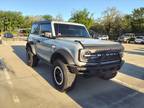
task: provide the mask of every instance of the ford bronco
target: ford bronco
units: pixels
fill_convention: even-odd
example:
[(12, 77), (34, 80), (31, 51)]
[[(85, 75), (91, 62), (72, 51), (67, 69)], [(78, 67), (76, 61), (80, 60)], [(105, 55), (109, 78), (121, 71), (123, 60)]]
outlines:
[(84, 25), (83, 24), (71, 23), (67, 22), (47, 21), (40, 21), (32, 24), (32, 28), (26, 45), (27, 64), (33, 67), (38, 65), (39, 60), (45, 60), (47, 63), (52, 64), (53, 69), (52, 71), (52, 75), (53, 79), (56, 89), (60, 90), (61, 91), (65, 91), (72, 86), (75, 81), (77, 75), (83, 74), (85, 75), (94, 76), (94, 75), (98, 76), (103, 79), (108, 80), (116, 76), (117, 72), (121, 67), (123, 63), (122, 57), (124, 48), (121, 44), (115, 42), (102, 40), (94, 39), (90, 36), (88, 31)]

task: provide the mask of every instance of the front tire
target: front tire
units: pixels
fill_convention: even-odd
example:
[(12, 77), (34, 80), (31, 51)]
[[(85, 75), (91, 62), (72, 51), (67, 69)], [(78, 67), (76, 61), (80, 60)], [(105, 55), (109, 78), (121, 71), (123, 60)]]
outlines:
[(56, 89), (62, 92), (67, 90), (72, 87), (73, 84), (75, 80), (76, 76), (75, 74), (70, 73), (66, 64), (61, 60), (56, 60), (54, 63), (53, 73), (52, 71), (54, 86), (55, 84)]
[(38, 65), (38, 61), (39, 61), (37, 56), (33, 54), (30, 48), (28, 47), (26, 52), (27, 64), (32, 67), (36, 67)]
[(100, 75), (100, 79), (101, 78), (105, 80), (109, 80), (113, 78), (117, 75), (117, 72), (107, 72), (109, 73), (104, 73)]

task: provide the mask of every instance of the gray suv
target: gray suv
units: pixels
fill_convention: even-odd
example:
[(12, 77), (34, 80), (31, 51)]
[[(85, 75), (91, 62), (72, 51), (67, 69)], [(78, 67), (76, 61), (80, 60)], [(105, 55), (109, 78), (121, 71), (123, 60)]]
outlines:
[(53, 69), (52, 74), (53, 79), (56, 89), (61, 90), (59, 91), (64, 91), (71, 87), (74, 83), (77, 75), (83, 74), (84, 75), (94, 76), (94, 75), (98, 76), (103, 79), (108, 80), (116, 76), (117, 72), (121, 67), (123, 63), (122, 58), (124, 49), (122, 45), (118, 43), (114, 42), (95, 39), (91, 38), (88, 31), (85, 26), (81, 24), (65, 22), (49, 21), (40, 21), (32, 24), (32, 27), (31, 32), (28, 38), (27, 45), (26, 43), (27, 61), (28, 65), (33, 67), (38, 65), (39, 60), (45, 60), (47, 63), (52, 64)]

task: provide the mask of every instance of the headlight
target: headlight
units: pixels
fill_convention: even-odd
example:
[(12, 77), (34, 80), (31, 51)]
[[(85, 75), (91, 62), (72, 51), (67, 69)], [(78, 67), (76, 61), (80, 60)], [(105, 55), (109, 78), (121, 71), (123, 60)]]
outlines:
[(91, 55), (91, 51), (87, 50), (80, 50), (79, 56), (80, 60), (81, 61), (86, 62)]
[(93, 62), (93, 60), (94, 60), (100, 56), (99, 54), (95, 55), (94, 53), (93, 55), (93, 52), (89, 50), (80, 50), (80, 61), (85, 62), (89, 62), (87, 61), (91, 62), (89, 61)]

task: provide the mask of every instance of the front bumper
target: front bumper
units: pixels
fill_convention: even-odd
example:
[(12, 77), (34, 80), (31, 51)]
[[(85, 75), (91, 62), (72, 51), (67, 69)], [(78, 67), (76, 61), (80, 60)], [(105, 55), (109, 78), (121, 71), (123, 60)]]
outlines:
[(121, 68), (124, 63), (124, 61), (110, 61), (112, 62), (108, 62), (98, 63), (94, 65), (87, 65), (79, 67), (79, 66), (72, 65), (68, 65), (68, 68), (71, 73), (82, 74), (94, 74), (106, 72), (115, 72)]

